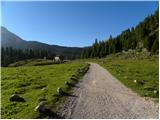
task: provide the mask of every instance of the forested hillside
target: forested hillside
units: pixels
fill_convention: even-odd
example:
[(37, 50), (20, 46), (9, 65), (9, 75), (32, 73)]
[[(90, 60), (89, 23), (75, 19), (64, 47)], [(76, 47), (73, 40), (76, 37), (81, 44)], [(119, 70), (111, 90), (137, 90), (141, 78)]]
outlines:
[(142, 51), (143, 48), (152, 54), (158, 54), (159, 50), (159, 11), (157, 10), (154, 14), (147, 17), (135, 27), (133, 27), (122, 32), (121, 34), (114, 38), (113, 39), (111, 35), (110, 38), (104, 41), (99, 41), (96, 39), (94, 44), (90, 47), (86, 47), (83, 51), (81, 55), (81, 58), (91, 58), (98, 57), (100, 58), (110, 54), (119, 52), (123, 51), (127, 51), (130, 49), (135, 49), (138, 51)]
[(22, 39), (14, 34), (10, 32), (5, 28), (1, 27), (2, 38), (1, 59), (1, 66), (6, 66), (10, 64), (11, 63), (21, 60), (37, 58), (42, 58), (46, 57), (48, 59), (53, 59), (55, 55), (62, 55), (67, 59), (72, 59), (79, 58), (81, 53), (81, 58), (93, 58), (97, 57), (101, 58), (106, 56), (110, 54), (124, 51), (128, 51), (130, 49), (135, 49), (140, 52), (141, 51), (145, 49), (147, 51), (151, 54), (158, 54), (159, 50), (159, 11), (157, 10), (154, 14), (147, 17), (135, 27), (129, 28), (121, 33), (121, 34), (114, 38), (110, 35), (109, 39), (100, 41), (96, 39), (94, 44), (92, 46), (83, 48), (83, 52), (81, 48), (71, 47), (67, 47), (52, 45), (50, 45), (38, 42), (32, 41), (26, 41)]
[(1, 66), (5, 67), (6, 66), (7, 66), (12, 63), (23, 60), (32, 59), (43, 59), (44, 57), (48, 59), (52, 59), (53, 60), (55, 56), (55, 55), (54, 51), (48, 50), (43, 50), (25, 49), (25, 50), (13, 48), (11, 47), (5, 47), (7, 48), (2, 47), (1, 50)]
[(4, 27), (1, 27), (1, 66), (7, 66), (12, 63), (15, 62), (22, 60), (31, 59), (36, 59), (43, 58), (52, 59), (57, 55), (63, 56), (66, 59), (73, 59), (80, 58), (81, 52), (82, 52), (82, 48), (76, 47), (69, 47), (54, 45), (50, 45), (43, 43), (35, 41), (26, 41), (21, 38), (15, 34), (11, 32)]
[(59, 48), (57, 47), (55, 51), (53, 46), (53, 49), (43, 49), (43, 45), (41, 49), (35, 49), (34, 46), (32, 50), (31, 48), (29, 49), (20, 49), (9, 47), (1, 47), (1, 66), (5, 67), (6, 66), (7, 66), (12, 63), (22, 60), (33, 59), (41, 59), (45, 58), (47, 59), (51, 59), (53, 60), (56, 55), (61, 56), (65, 59), (74, 60), (72, 59), (80, 58), (81, 50), (82, 48), (61, 47)]

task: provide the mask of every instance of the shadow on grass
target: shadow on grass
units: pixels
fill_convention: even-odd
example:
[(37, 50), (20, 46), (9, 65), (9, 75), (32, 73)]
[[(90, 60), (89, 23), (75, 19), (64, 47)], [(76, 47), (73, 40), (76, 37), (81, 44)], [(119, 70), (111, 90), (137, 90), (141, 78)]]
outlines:
[(45, 109), (45, 112), (39, 114), (41, 115), (36, 119), (43, 119), (41, 118), (52, 119), (64, 119), (64, 118), (56, 113), (49, 109)]
[(69, 86), (78, 88), (80, 87), (76, 85), (71, 83), (68, 83)]
[(64, 93), (64, 96), (74, 97), (78, 97), (78, 96), (68, 93)]
[(62, 99), (60, 98), (64, 96), (69, 97), (78, 97), (78, 96), (71, 94), (73, 93), (68, 93), (63, 91), (63, 93), (61, 95), (59, 94), (52, 95), (54, 96), (54, 100), (52, 101), (56, 102), (60, 99)]

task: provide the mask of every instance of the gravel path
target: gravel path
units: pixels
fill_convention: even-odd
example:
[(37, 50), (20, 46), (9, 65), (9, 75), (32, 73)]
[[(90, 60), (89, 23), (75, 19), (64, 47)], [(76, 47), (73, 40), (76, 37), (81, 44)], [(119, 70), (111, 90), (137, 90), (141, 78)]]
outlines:
[(114, 77), (107, 71), (103, 68), (97, 64), (93, 63), (92, 62), (89, 71), (86, 73), (81, 82), (79, 82), (73, 91), (73, 96), (72, 96), (68, 98), (62, 111), (62, 116), (66, 117), (64, 118), (84, 119), (88, 118), (89, 119), (98, 119), (96, 118), (103, 119), (103, 118), (108, 119), (118, 118), (124, 119), (129, 118), (127, 119), (134, 118), (158, 118), (158, 112), (159, 104), (154, 102), (150, 100), (147, 100), (139, 96), (135, 93), (134, 93), (129, 89), (127, 88)]

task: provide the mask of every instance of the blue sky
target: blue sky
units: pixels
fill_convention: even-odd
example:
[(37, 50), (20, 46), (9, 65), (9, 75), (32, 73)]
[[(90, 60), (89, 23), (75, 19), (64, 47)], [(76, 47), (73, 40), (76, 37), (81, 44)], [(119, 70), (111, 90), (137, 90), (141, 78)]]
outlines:
[(12, 32), (16, 34), (25, 40), (32, 40), (50, 44), (55, 44), (65, 46), (77, 46), (81, 47), (91, 45), (95, 40), (96, 37), (100, 40), (106, 40), (110, 35), (115, 36), (119, 34), (124, 30), (131, 27), (137, 25), (141, 21), (147, 16), (154, 12), (158, 7), (158, 1), (136, 2), (137, 1), (131, 2), (100, 2), (77, 2), (58, 2), (54, 1), (42, 2), (35, 2), (2, 2), (2, 25)]

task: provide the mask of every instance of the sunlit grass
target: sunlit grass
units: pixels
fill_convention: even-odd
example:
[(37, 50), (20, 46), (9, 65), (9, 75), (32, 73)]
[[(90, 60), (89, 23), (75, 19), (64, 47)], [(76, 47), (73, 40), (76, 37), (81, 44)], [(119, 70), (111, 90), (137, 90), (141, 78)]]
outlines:
[[(85, 66), (84, 62), (81, 62), (78, 61), (74, 62), (70, 62), (62, 64), (58, 64), (41, 66), (28, 66), (14, 67), (10, 67), (2, 68), (2, 80), (1, 84), (2, 94), (1, 92), (2, 100), (1, 98), (2, 106), (2, 110), (1, 112), (2, 118), (36, 118), (38, 115), (38, 113), (34, 111), (34, 109), (37, 105), (39, 102), (39, 98), (41, 97), (45, 97), (47, 104), (52, 104), (54, 97), (55, 94), (58, 87), (62, 87), (62, 89), (65, 85), (65, 81), (69, 80), (71, 76), (75, 73), (78, 68), (81, 68)], [(16, 93), (23, 97), (26, 101), (27, 102), (10, 102), (9, 99), (10, 95), (14, 94), (15, 93)], [(41, 89), (46, 88), (46, 91)]]
[(112, 55), (104, 59), (94, 60), (94, 61), (98, 63), (105, 68), (113, 75), (117, 78), (125, 85), (130, 88), (134, 91), (138, 93), (139, 95), (149, 97), (158, 98), (159, 88), (159, 68), (158, 57), (153, 57), (141, 59), (126, 59), (122, 57), (120, 58), (114, 56), (116, 55)]

